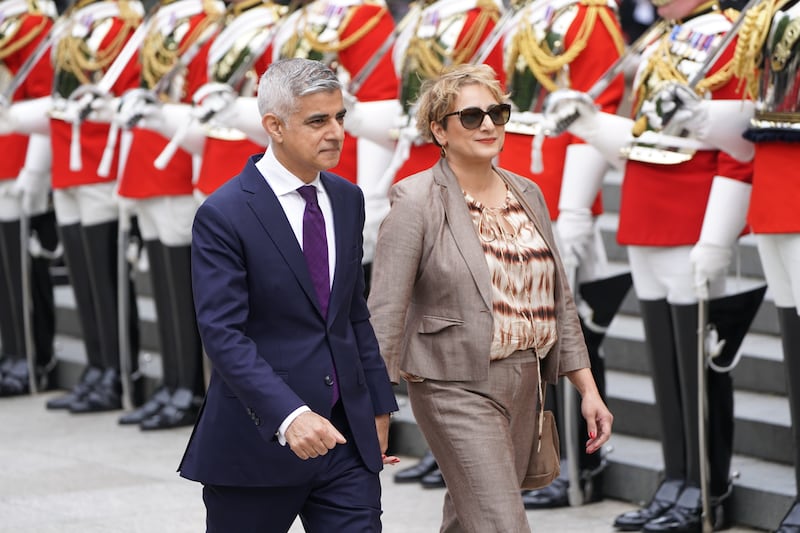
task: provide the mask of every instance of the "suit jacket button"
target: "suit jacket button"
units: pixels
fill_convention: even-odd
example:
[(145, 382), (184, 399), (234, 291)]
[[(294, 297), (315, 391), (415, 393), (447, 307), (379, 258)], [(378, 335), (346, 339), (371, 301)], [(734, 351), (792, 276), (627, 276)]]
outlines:
[(332, 376), (328, 375), (326, 375), (324, 379), (325, 384), (328, 386), (333, 386), (334, 382)]

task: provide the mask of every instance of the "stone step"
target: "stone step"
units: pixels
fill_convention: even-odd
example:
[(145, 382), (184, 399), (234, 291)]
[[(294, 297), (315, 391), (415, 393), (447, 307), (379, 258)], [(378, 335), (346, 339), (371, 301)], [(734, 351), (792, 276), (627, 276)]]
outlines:
[[(788, 403), (783, 397), (736, 390), (734, 394), (734, 414), (735, 418), (734, 453), (745, 455), (758, 459), (776, 463), (791, 464), (793, 460), (793, 443)], [(606, 376), (607, 402), (615, 417), (615, 432), (631, 436), (658, 439), (660, 435), (659, 415), (656, 408), (651, 378), (645, 376), (616, 371), (607, 371)]]

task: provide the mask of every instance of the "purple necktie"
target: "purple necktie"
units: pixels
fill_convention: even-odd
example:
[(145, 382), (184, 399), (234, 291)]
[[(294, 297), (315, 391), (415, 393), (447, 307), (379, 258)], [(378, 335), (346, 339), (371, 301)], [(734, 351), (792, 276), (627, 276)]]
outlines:
[[(296, 189), (306, 202), (303, 218), (303, 251), (309, 271), (320, 305), (323, 317), (327, 319), (327, 314), (330, 294), (329, 265), (328, 250), (324, 217), (317, 201), (317, 188), (312, 185), (306, 185)], [(332, 404), (335, 404), (339, 396), (338, 384), (335, 376), (336, 372), (334, 363), (334, 377), (326, 378), (326, 382), (333, 387), (333, 393)]]

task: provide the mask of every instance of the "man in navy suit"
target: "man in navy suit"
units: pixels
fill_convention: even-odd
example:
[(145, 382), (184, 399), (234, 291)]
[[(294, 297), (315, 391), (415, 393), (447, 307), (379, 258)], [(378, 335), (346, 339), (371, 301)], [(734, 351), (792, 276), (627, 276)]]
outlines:
[(300, 58), (274, 62), (259, 81), (258, 103), (263, 125), (271, 140), (265, 154), (251, 157), (242, 172), (213, 193), (197, 211), (193, 228), (192, 275), (198, 326), (213, 369), (207, 395), (179, 469), (182, 476), (202, 483), (208, 533), (286, 532), (299, 514), (307, 532), (380, 532), (380, 473), (383, 464), (397, 459), (385, 457), (390, 413), (398, 409), (368, 316), (361, 263), (364, 199), (358, 187), (324, 169), (336, 166), (341, 152), (345, 111), (339, 80), (324, 64)]

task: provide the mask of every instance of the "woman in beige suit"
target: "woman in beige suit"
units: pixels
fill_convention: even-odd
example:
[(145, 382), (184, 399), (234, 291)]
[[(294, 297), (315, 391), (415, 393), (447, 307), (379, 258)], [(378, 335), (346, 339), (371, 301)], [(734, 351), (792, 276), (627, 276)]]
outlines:
[(426, 83), (419, 100), (417, 126), (424, 137), (441, 147), (441, 160), (432, 168), (399, 182), (391, 191), (392, 207), (379, 232), (369, 304), (374, 328), (393, 383), (405, 378), (414, 415), (441, 468), (447, 486), (441, 532), (530, 532), (519, 490), (537, 432), (542, 382), (555, 383), (560, 375), (566, 375), (582, 395), (582, 413), (588, 423), (587, 453), (596, 452), (610, 437), (613, 418), (601, 398), (592, 377), (576, 310), (553, 236), (550, 218), (540, 189), (529, 180), (495, 167), (492, 162), (502, 148), (510, 109), (492, 68), (485, 66), (461, 65)]

